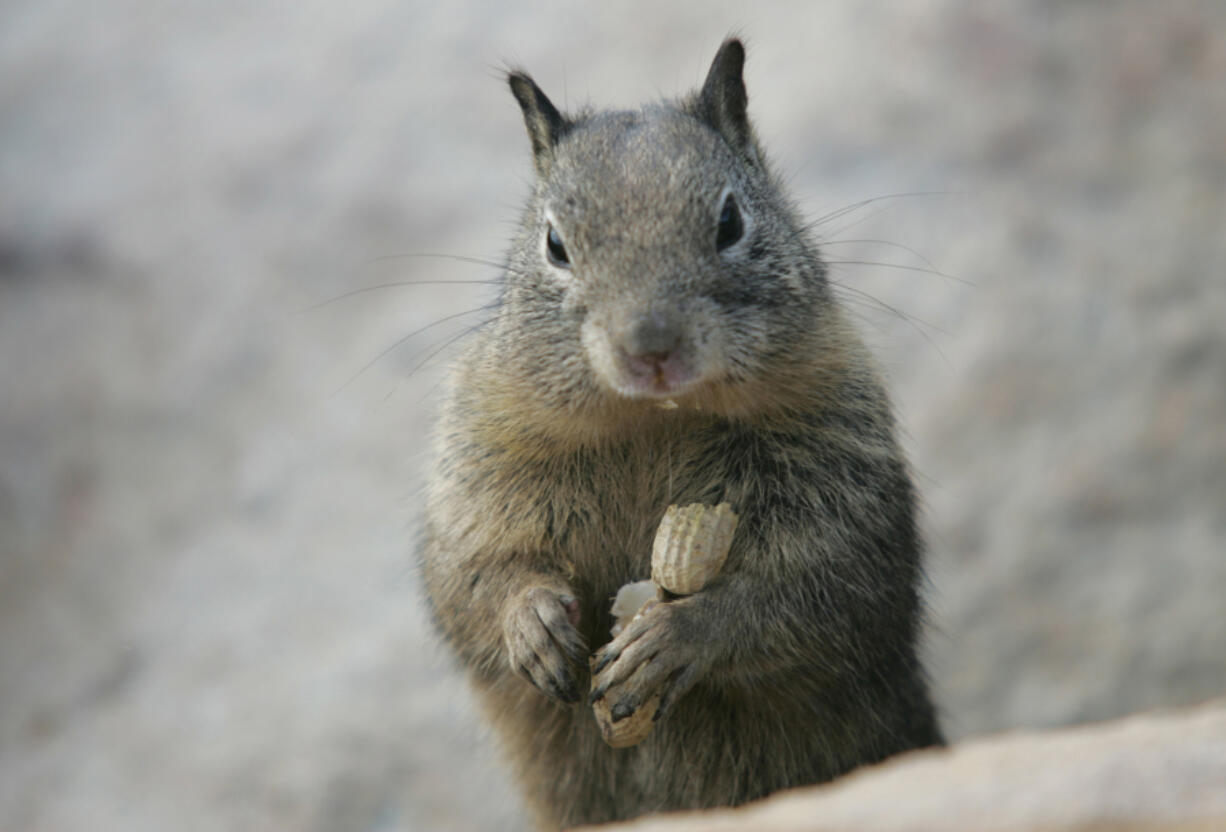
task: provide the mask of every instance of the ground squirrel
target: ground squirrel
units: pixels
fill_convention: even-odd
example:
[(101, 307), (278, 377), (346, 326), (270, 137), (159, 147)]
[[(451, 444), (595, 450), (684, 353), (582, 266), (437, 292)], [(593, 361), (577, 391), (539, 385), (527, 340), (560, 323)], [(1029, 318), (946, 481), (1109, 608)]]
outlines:
[[(536, 178), (510, 251), (497, 312), (472, 340), (455, 370), (439, 431), (421, 559), (424, 584), (437, 626), (465, 667), (542, 828), (601, 822), (665, 810), (739, 804), (782, 788), (820, 782), (904, 750), (942, 742), (916, 651), (920, 616), (921, 543), (917, 534), (915, 496), (886, 395), (864, 348), (835, 301), (822, 259), (765, 158), (747, 116), (741, 42), (724, 42), (697, 94), (633, 111), (561, 113), (526, 73), (508, 74), (531, 139)], [(648, 576), (653, 532), (669, 504), (729, 502), (741, 518), (724, 571), (698, 594), (656, 605), (611, 640), (609, 602), (622, 585)], [(602, 742), (589, 702), (604, 697), (616, 719), (630, 714), (660, 694), (655, 731), (637, 747), (613, 750)]]

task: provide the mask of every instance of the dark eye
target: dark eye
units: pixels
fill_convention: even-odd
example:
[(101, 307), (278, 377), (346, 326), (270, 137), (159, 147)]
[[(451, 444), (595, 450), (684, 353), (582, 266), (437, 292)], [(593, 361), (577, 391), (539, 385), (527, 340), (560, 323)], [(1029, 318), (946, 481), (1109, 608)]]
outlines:
[(552, 225), (549, 225), (546, 238), (546, 247), (548, 258), (553, 265), (560, 267), (569, 267), (570, 263), (566, 249), (558, 232)]
[(740, 240), (744, 232), (744, 226), (737, 203), (730, 193), (725, 199), (718, 222), (716, 242), (717, 250), (722, 251)]

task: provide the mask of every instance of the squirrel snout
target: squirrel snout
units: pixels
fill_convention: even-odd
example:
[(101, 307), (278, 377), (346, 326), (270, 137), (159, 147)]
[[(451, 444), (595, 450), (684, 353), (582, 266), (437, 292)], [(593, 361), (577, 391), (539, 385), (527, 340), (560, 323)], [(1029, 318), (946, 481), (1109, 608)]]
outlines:
[(688, 306), (657, 305), (646, 309), (630, 302), (612, 303), (601, 313), (590, 315), (584, 323), (582, 336), (585, 351), (598, 381), (608, 390), (630, 398), (653, 398), (680, 395), (711, 374), (714, 365), (712, 339), (703, 329), (703, 317)]
[(693, 381), (694, 369), (685, 349), (685, 326), (680, 314), (653, 310), (640, 317), (624, 329), (621, 337), (615, 340), (617, 360), (623, 389), (637, 394), (648, 393), (660, 394), (673, 392)]
[(682, 327), (678, 316), (654, 311), (649, 313), (632, 325), (623, 341), (622, 347), (628, 357), (637, 362), (663, 364), (680, 345), (682, 338)]

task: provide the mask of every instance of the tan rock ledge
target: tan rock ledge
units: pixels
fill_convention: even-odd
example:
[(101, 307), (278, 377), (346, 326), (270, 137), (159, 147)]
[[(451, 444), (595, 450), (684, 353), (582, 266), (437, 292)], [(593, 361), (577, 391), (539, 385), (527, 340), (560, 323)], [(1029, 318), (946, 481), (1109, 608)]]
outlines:
[(949, 832), (954, 829), (981, 832), (1135, 832), (1145, 831), (1206, 832), (1226, 830), (1226, 700), (1217, 700), (1191, 709), (1142, 713), (1116, 721), (1050, 731), (1018, 732), (971, 740), (946, 750), (915, 752), (858, 772), (827, 786), (793, 790), (738, 809), (659, 816), (632, 823), (605, 826), (600, 829), (642, 832), (787, 832)]

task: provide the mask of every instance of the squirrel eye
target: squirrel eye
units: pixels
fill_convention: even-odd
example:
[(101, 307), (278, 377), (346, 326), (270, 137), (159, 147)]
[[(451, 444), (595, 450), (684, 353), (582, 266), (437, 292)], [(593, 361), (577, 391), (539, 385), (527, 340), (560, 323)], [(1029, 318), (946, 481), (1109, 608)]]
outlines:
[(553, 265), (560, 267), (569, 267), (570, 261), (565, 247), (560, 236), (555, 228), (550, 223), (546, 237), (546, 249), (548, 258)]
[(733, 196), (729, 194), (725, 200), (720, 215), (717, 228), (716, 244), (717, 250), (722, 251), (740, 240), (744, 232), (744, 226), (738, 206)]

